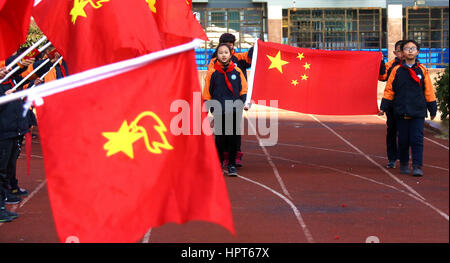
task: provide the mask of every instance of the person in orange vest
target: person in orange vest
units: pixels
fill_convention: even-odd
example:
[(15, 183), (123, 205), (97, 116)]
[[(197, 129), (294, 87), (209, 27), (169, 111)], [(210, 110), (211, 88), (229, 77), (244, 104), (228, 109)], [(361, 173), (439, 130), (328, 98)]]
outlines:
[[(247, 79), (247, 70), (251, 65), (252, 58), (253, 54), (253, 46), (247, 52), (239, 53), (235, 52), (235, 46), (236, 38), (233, 34), (229, 33), (223, 33), (219, 39), (219, 44), (226, 44), (230, 47), (231, 51), (231, 56), (232, 54), (231, 61), (241, 70), (244, 75), (245, 79)], [(242, 136), (238, 135), (239, 138), (238, 143), (238, 151), (236, 157), (236, 167), (242, 167), (242, 160), (243, 154), (241, 150), (241, 137)], [(212, 56), (208, 69), (213, 68), (217, 59), (217, 49)], [(224, 163), (226, 167), (229, 161), (228, 154), (226, 150), (224, 153)]]
[[(228, 176), (237, 176), (236, 165), (236, 157), (239, 145), (240, 121), (241, 120), (247, 93), (247, 83), (244, 75), (240, 68), (231, 60), (232, 54), (232, 50), (228, 45), (223, 43), (218, 46), (217, 50), (217, 58), (214, 63), (214, 68), (209, 69), (205, 77), (205, 83), (203, 91), (203, 98), (207, 106), (208, 110), (212, 112), (214, 116), (214, 128), (216, 145), (222, 167), (224, 167), (224, 153), (228, 151)], [(229, 104), (234, 104), (236, 101), (239, 106), (239, 101), (241, 101), (242, 108), (236, 107), (229, 107)], [(220, 110), (211, 105), (213, 100), (221, 105)], [(232, 131), (228, 125), (232, 119)]]
[(420, 51), (420, 45), (414, 40), (405, 40), (400, 46), (403, 60), (401, 64), (395, 66), (392, 70), (386, 85), (383, 98), (380, 107), (379, 116), (392, 109), (397, 123), (400, 164), (400, 173), (405, 174), (410, 174), (409, 163), (409, 149), (411, 148), (413, 176), (423, 176), (422, 166), (423, 158), (424, 121), (427, 116), (427, 110), (430, 114), (430, 119), (433, 120), (437, 112), (437, 107), (436, 98), (428, 69), (417, 61), (417, 57)]
[[(388, 160), (387, 168), (396, 168), (396, 161), (399, 157), (398, 148), (396, 119), (394, 115), (393, 108), (386, 112), (386, 119), (387, 117), (386, 123), (387, 127), (386, 134), (386, 148)], [(385, 64), (385, 74), (380, 75), (379, 81), (387, 81), (392, 71), (395, 66), (401, 64), (402, 60), (402, 52), (400, 48), (404, 40), (398, 40), (394, 46), (395, 50), (393, 51), (395, 58)]]

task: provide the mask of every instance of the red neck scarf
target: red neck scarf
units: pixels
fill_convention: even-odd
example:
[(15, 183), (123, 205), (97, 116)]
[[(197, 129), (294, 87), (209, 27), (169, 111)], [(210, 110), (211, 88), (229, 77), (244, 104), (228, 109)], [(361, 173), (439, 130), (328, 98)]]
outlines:
[(64, 78), (65, 77), (67, 76), (67, 74), (63, 65), (62, 60), (59, 64), (60, 66), (61, 72)]
[(217, 71), (223, 74), (224, 74), (225, 78), (226, 84), (229, 90), (235, 95), (235, 94), (232, 87), (231, 83), (228, 78), (226, 73), (233, 71), (235, 67), (235, 65), (230, 59), (227, 70), (225, 72), (220, 61), (218, 60), (217, 60), (214, 66)]
[(413, 78), (414, 82), (415, 80), (419, 85), (420, 87), (421, 85), (421, 80), (417, 75), (415, 71), (414, 72), (413, 68), (417, 68), (419, 67), (419, 63), (417, 61), (417, 63), (410, 68), (411, 67), (406, 66), (403, 64), (400, 65), (405, 68), (409, 71), (410, 76)]

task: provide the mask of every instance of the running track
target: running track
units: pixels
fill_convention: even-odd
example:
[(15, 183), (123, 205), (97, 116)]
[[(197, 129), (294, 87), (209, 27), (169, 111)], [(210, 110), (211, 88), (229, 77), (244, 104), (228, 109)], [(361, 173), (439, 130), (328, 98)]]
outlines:
[[(140, 242), (160, 243), (231, 242), (266, 243), (290, 242), (297, 243), (362, 243), (367, 241), (419, 243), (449, 243), (449, 159), (448, 140), (439, 139), (434, 133), (425, 130), (424, 151), (424, 177), (418, 178), (399, 174), (398, 169), (385, 169), (385, 120), (377, 116), (325, 116), (309, 115), (279, 110), (278, 144), (274, 146), (260, 146), (261, 136), (248, 135), (242, 136), (242, 149), (244, 153), (244, 167), (240, 169), (238, 178), (225, 177), (229, 193), (237, 235), (233, 236), (220, 226), (205, 222), (192, 222), (182, 225), (169, 223), (161, 227), (149, 230)], [(0, 242), (37, 242), (58, 242), (49, 203), (39, 139), (33, 139), (31, 175), (26, 177), (26, 161), (23, 154), (18, 163), (18, 176), (21, 187), (28, 189), (31, 194), (18, 205), (11, 205), (7, 208), (19, 213), (19, 218), (9, 223), (0, 224)], [(254, 118), (257, 107), (248, 112), (248, 118)], [(246, 130), (255, 128), (246, 124)]]

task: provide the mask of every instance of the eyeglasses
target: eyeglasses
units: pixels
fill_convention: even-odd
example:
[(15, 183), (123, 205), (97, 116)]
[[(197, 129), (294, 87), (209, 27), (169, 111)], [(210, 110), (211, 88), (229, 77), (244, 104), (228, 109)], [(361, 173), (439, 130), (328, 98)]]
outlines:
[(410, 47), (412, 48), (406, 47), (402, 49), (404, 50), (402, 51), (407, 51), (408, 52), (412, 51), (413, 52), (417, 51), (417, 48), (415, 47)]

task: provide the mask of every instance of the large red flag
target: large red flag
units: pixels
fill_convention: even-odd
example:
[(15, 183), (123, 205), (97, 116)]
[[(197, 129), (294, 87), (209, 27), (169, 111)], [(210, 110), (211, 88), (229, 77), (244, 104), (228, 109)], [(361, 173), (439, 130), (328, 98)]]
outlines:
[(0, 0), (0, 60), (6, 59), (14, 53), (19, 47), (19, 46), (25, 42), (28, 31), (34, 0)]
[(278, 100), (278, 106), (283, 109), (312, 114), (337, 115), (359, 115), (374, 114), (378, 113), (377, 98), (377, 85), (381, 56), (381, 52), (345, 51), (330, 51), (299, 48), (281, 44), (258, 41), (258, 50), (252, 97), (253, 101), (262, 100)]
[[(173, 135), (170, 130), (171, 120), (180, 113), (169, 110), (173, 101), (182, 99), (180, 106), (187, 102), (193, 109), (193, 92), (197, 90), (200, 104), (200, 88), (195, 68), (194, 51), (160, 60), (138, 69), (86, 86), (47, 97), (44, 104), (37, 109), (49, 194), (57, 231), (61, 241), (100, 242), (137, 242), (148, 229), (169, 222), (183, 223), (189, 220), (203, 220), (220, 224), (234, 233), (230, 204), (223, 176), (212, 137), (204, 135)], [(192, 112), (185, 115), (188, 121), (194, 119)], [(203, 120), (206, 113), (200, 113)]]
[(63, 56), (71, 72), (76, 73), (92, 68), (145, 54), (162, 49), (162, 45), (157, 25), (153, 15), (149, 12), (147, 3), (143, 0), (43, 0), (33, 9), (33, 15), (39, 27)]
[(165, 40), (166, 47), (180, 44), (179, 41), (185, 42), (190, 39), (196, 38), (205, 40), (209, 40), (202, 27), (192, 12), (192, 3), (187, 0), (158, 0), (156, 1), (148, 1), (149, 3), (150, 9), (155, 16), (161, 33), (162, 33)]

